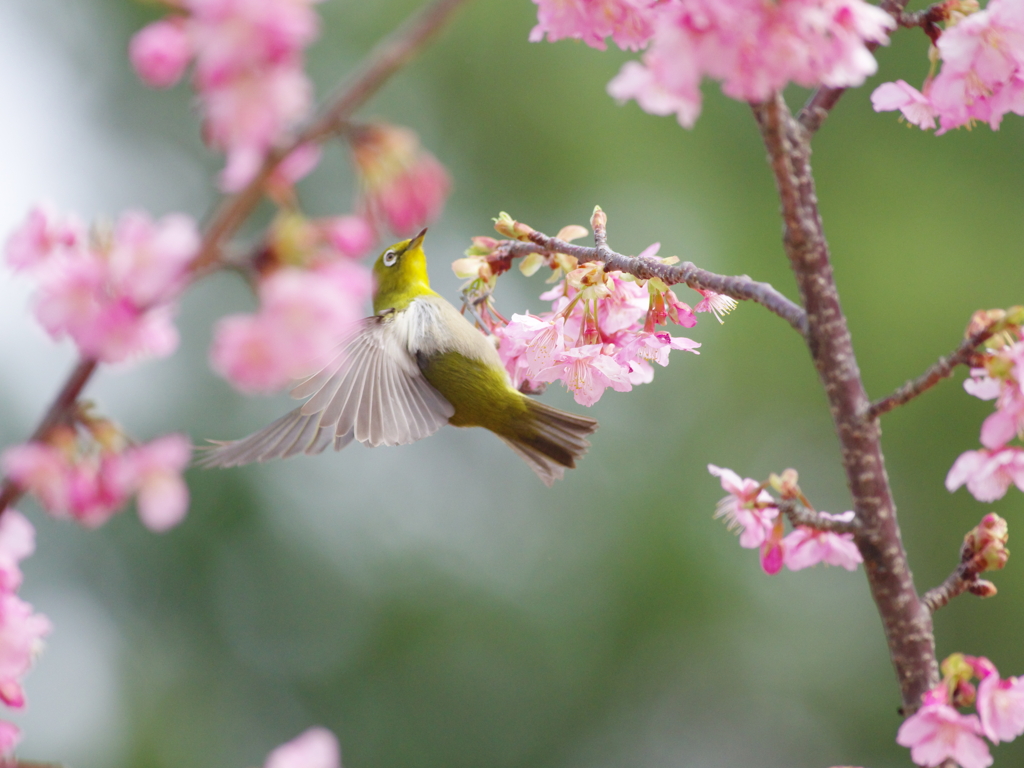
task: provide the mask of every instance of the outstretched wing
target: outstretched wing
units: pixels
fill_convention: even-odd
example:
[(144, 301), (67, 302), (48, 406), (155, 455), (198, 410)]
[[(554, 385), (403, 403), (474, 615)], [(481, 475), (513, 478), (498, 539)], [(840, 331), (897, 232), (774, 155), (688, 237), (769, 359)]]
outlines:
[(297, 385), (291, 393), (294, 398), (311, 397), (306, 403), (262, 430), (241, 440), (219, 444), (209, 450), (198, 462), (202, 467), (233, 466), (295, 455), (320, 453), (331, 443), (338, 451), (354, 439), (370, 446), (407, 444), (433, 434), (452, 417), (455, 408), (426, 380), (389, 318), (371, 317), (363, 321), (362, 330), (346, 343), (337, 357), (320, 372)]

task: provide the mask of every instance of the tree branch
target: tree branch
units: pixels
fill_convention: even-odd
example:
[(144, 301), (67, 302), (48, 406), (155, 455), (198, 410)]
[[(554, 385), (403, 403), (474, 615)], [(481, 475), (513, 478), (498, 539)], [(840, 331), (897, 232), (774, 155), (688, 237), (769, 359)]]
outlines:
[(992, 336), (996, 322), (968, 336), (953, 353), (941, 358), (918, 377), (907, 382), (890, 395), (872, 402), (864, 417), (873, 420), (899, 406), (903, 405), (932, 387), (942, 380), (951, 376), (957, 366), (968, 364), (977, 347)]
[(968, 591), (974, 591), (980, 584), (983, 588), (991, 584), (978, 578), (979, 574), (984, 570), (984, 563), (978, 556), (960, 563), (956, 569), (950, 574), (942, 584), (929, 590), (922, 596), (921, 601), (932, 614), (946, 605), (954, 598)]
[[(809, 98), (798, 114), (798, 121), (808, 133), (814, 134), (820, 127), (847, 89), (823, 86), (819, 86)], [(904, 17), (904, 9), (910, 0), (885, 0), (879, 6), (886, 11), (899, 23)], [(878, 43), (868, 43), (866, 47), (872, 52), (878, 47)]]
[[(240, 192), (225, 198), (207, 219), (199, 252), (190, 266), (193, 276), (206, 274), (218, 262), (222, 246), (241, 226), (262, 199), (264, 184), (283, 158), (299, 146), (310, 141), (322, 141), (341, 125), (404, 65), (413, 58), (467, 0), (437, 0), (424, 7), (373, 49), (357, 69), (328, 101), (319, 114), (287, 144), (271, 152), (254, 179)], [(53, 427), (67, 418), (79, 395), (97, 368), (96, 361), (81, 361), (72, 372), (30, 439), (36, 441), (45, 439)], [(23, 491), (7, 479), (0, 488), (0, 514), (21, 497)]]
[(813, 510), (808, 508), (795, 499), (783, 499), (778, 506), (779, 510), (786, 515), (793, 527), (804, 526), (820, 531), (836, 533), (857, 533), (861, 527), (856, 518), (848, 522), (826, 518)]
[(595, 233), (596, 247), (576, 245), (535, 231), (529, 235), (532, 242), (509, 240), (501, 241), (490, 260), (497, 263), (532, 254), (558, 252), (573, 256), (580, 262), (602, 261), (608, 269), (620, 271), (641, 279), (657, 278), (669, 285), (684, 283), (695, 289), (709, 290), (740, 300), (748, 300), (759, 304), (785, 320), (802, 335), (806, 335), (806, 317), (803, 309), (765, 282), (757, 282), (746, 276), (724, 276), (701, 269), (690, 262), (668, 265), (655, 258), (623, 255), (610, 249), (602, 238)]
[(862, 556), (871, 592), (881, 617), (900, 688), (905, 712), (909, 714), (919, 708), (922, 694), (938, 682), (930, 611), (919, 600), (902, 543), (880, 444), (879, 423), (865, 418), (869, 403), (859, 371), (847, 322), (841, 307), (819, 211), (810, 162), (810, 131), (793, 118), (780, 94), (773, 99), (753, 107), (767, 151), (782, 206), (784, 247), (797, 281), (807, 316), (807, 344), (827, 397), (841, 449), (843, 464), (860, 528), (853, 534)]
[(328, 100), (317, 116), (290, 141), (269, 153), (258, 173), (243, 190), (224, 199), (208, 220), (200, 250), (192, 265), (193, 270), (200, 271), (217, 261), (222, 246), (241, 226), (261, 200), (266, 181), (284, 158), (301, 145), (311, 142), (320, 142), (336, 131), (403, 66), (411, 60), (467, 0), (434, 0), (374, 47), (357, 69)]

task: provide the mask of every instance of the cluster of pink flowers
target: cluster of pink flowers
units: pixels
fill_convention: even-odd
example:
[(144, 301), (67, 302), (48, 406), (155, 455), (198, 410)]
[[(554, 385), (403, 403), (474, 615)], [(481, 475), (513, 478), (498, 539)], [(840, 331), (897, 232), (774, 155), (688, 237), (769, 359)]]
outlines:
[[(545, 262), (554, 269), (555, 287), (541, 295), (542, 300), (552, 301), (552, 310), (538, 315), (514, 314), (509, 322), (498, 316), (496, 321), (485, 312), (480, 318), (499, 341), (499, 353), (514, 385), (524, 391), (537, 391), (541, 385), (559, 380), (573, 393), (576, 402), (589, 406), (597, 402), (608, 387), (623, 392), (653, 380), (652, 361), (667, 367), (671, 349), (696, 353), (700, 343), (656, 329), (669, 320), (687, 328), (696, 325), (695, 313), (658, 279), (641, 281), (617, 271), (607, 272), (599, 261), (578, 265), (576, 258), (559, 253), (548, 255), (535, 254), (522, 262), (521, 269), (531, 275)], [(477, 237), (465, 258), (452, 263), (456, 276), (472, 278), (470, 285), (493, 286), (494, 274), (488, 258), (500, 244), (492, 238)], [(725, 314), (735, 306), (733, 299), (704, 291), (704, 300), (698, 310)], [(588, 234), (585, 228), (573, 225), (559, 232), (558, 238), (569, 241)], [(496, 225), (500, 233), (508, 234), (521, 225), (503, 213)], [(657, 243), (641, 254), (653, 258), (658, 248)]]
[[(18, 564), (35, 551), (35, 531), (30, 522), (15, 509), (9, 508), (0, 517), (0, 701), (11, 708), (22, 708), (25, 703), (21, 680), (31, 667), (34, 660), (42, 648), (42, 639), (53, 629), (50, 621), (43, 615), (33, 613), (32, 606), (18, 597), (17, 592), (22, 582), (22, 573)], [(11, 723), (0, 720), (0, 757), (9, 757), (20, 738), (20, 730)]]
[(140, 520), (152, 531), (163, 532), (181, 522), (187, 513), (189, 497), (188, 489), (181, 476), (190, 461), (191, 443), (185, 436), (177, 434), (168, 435), (141, 445), (129, 445), (118, 427), (109, 421), (81, 416), (81, 431), (68, 427), (57, 428), (47, 443), (31, 442), (9, 448), (0, 457), (0, 462), (8, 478), (33, 495), (44, 509), (58, 518), (71, 518), (88, 527), (96, 527), (104, 523), (134, 495)]
[(268, 756), (263, 768), (341, 768), (340, 748), (336, 737), (329, 731), (321, 727), (314, 727), (304, 732), (294, 739), (276, 748)]
[(382, 123), (373, 123), (352, 128), (349, 134), (354, 162), (359, 174), (360, 188), (359, 211), (378, 232), (385, 226), (400, 237), (410, 236), (439, 216), (451, 187), (450, 177), (441, 163), (422, 147), (416, 134), (409, 129)]
[(370, 270), (348, 257), (362, 254), (375, 238), (361, 218), (345, 217), (310, 221), (297, 214), (284, 214), (271, 227), (258, 288), (260, 307), (255, 314), (236, 314), (221, 319), (216, 326), (210, 356), (212, 368), (244, 393), (278, 391), (293, 380), (311, 374), (327, 363), (363, 314), (363, 305), (373, 291)]
[(885, 43), (895, 23), (889, 14), (861, 0), (644, 0), (534, 0), (539, 4), (538, 24), (531, 33), (531, 40), (575, 37), (602, 49), (607, 35), (625, 49), (650, 45), (641, 62), (627, 62), (607, 90), (618, 100), (635, 99), (644, 111), (659, 115), (676, 114), (681, 126), (692, 127), (702, 109), (701, 82), (705, 76), (721, 81), (724, 93), (734, 99), (762, 102), (791, 82), (810, 87), (821, 85), (840, 87), (858, 86), (878, 68), (866, 44)]
[(198, 252), (200, 240), (195, 221), (183, 215), (169, 215), (155, 222), (144, 212), (125, 212), (113, 228), (96, 226), (90, 233), (75, 216), (62, 217), (42, 205), (32, 210), (21, 227), (12, 234), (6, 245), (6, 259), (14, 269), (30, 273), (40, 283), (34, 301), (35, 316), (54, 339), (70, 336), (84, 357), (110, 363), (151, 356), (166, 356), (175, 350), (179, 338), (173, 323), (176, 300), (189, 279), (188, 267)]
[(967, 392), (983, 400), (995, 400), (996, 410), (983, 422), (980, 439), (984, 449), (966, 451), (955, 461), (946, 478), (946, 486), (951, 492), (965, 484), (972, 495), (980, 501), (989, 502), (1002, 498), (1012, 483), (1024, 491), (1024, 448), (1008, 444), (1024, 433), (1024, 342), (1018, 331), (1008, 331), (1014, 338), (1001, 347), (986, 353), (982, 358), (983, 365), (972, 369), (971, 376), (963, 383)]
[[(928, 77), (920, 91), (902, 80), (881, 85), (872, 93), (872, 102), (876, 111), (900, 110), (907, 121), (924, 129), (934, 129), (938, 120), (938, 134), (978, 121), (988, 123), (992, 129), (998, 129), (1004, 115), (1010, 112), (1024, 115), (1024, 6), (1017, 0), (990, 0), (986, 8), (979, 12), (977, 2), (950, 2), (947, 25), (935, 46), (942, 66), (937, 75)], [(978, 11), (965, 16), (964, 11)]]
[[(995, 744), (1011, 741), (1024, 733), (1024, 679), (1016, 677), (1001, 679), (995, 665), (986, 658), (953, 654), (942, 663), (944, 679), (938, 686), (925, 694), (921, 708), (901, 725), (897, 735), (897, 743), (911, 749), (911, 756), (916, 764), (932, 768), (951, 758), (963, 768), (986, 768), (994, 762), (983, 736)], [(977, 714), (962, 714), (957, 708), (966, 708), (976, 704)], [(976, 687), (971, 681), (976, 678), (980, 681)]]
[[(777, 503), (764, 484), (748, 478), (741, 478), (732, 470), (708, 464), (708, 471), (721, 479), (722, 488), (729, 494), (720, 500), (714, 517), (724, 518), (729, 529), (740, 528), (740, 547), (759, 550), (762, 569), (771, 576), (785, 567), (795, 572), (822, 563), (853, 571), (863, 561), (850, 533), (836, 533), (802, 525), (796, 526), (787, 536)], [(837, 515), (821, 512), (817, 513), (823, 520), (850, 523), (854, 518), (854, 511), (848, 511)], [(795, 488), (795, 473), (792, 473), (791, 487)]]
[(165, 88), (178, 83), (192, 59), (195, 63), (193, 78), (204, 118), (204, 137), (211, 146), (227, 153), (227, 164), (220, 178), (223, 190), (236, 192), (254, 177), (269, 149), (283, 140), (289, 130), (308, 115), (312, 104), (312, 87), (303, 69), (303, 51), (318, 35), (320, 21), (311, 6), (319, 0), (174, 0), (180, 12), (146, 27), (136, 34), (130, 45), (130, 58), (141, 79), (152, 87)]

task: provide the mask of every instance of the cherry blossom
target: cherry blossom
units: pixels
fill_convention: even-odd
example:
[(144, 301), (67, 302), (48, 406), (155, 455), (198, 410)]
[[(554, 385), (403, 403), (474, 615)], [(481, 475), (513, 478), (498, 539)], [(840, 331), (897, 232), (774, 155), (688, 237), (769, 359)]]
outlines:
[(720, 325), (724, 323), (723, 316), (732, 312), (737, 307), (737, 301), (727, 296), (708, 290), (697, 289), (702, 296), (702, 301), (697, 304), (693, 311), (698, 313), (705, 312), (709, 312), (713, 314)]
[(19, 566), (20, 561), (31, 555), (35, 548), (35, 529), (21, 513), (14, 509), (7, 509), (0, 518), (0, 592), (16, 592), (22, 581), (22, 573)]
[(130, 43), (129, 54), (132, 64), (141, 79), (148, 85), (155, 88), (169, 88), (176, 84), (182, 77), (193, 55), (193, 51), (183, 17), (172, 17), (148, 25), (135, 35)]
[(263, 768), (341, 768), (340, 749), (336, 737), (329, 731), (321, 727), (315, 727), (304, 732), (294, 739), (276, 748), (268, 756)]
[(531, 32), (529, 38), (532, 43), (546, 38), (551, 42), (566, 38), (581, 39), (589, 46), (602, 50), (606, 49), (605, 38), (610, 36), (623, 49), (637, 50), (646, 44), (653, 32), (650, 7), (656, 4), (653, 0), (533, 0), (538, 6), (538, 23)]
[(323, 228), (324, 234), (334, 249), (342, 255), (353, 258), (358, 258), (367, 254), (375, 243), (376, 237), (372, 227), (364, 217), (355, 215), (346, 215), (323, 221)]
[(365, 267), (346, 261), (341, 261), (313, 270), (287, 268), (276, 271), (262, 281), (259, 288), (260, 308), (258, 313), (227, 316), (218, 322), (210, 355), (212, 368), (243, 392), (270, 392), (280, 390), (291, 381), (309, 374), (325, 364), (362, 314), (362, 305), (371, 292), (371, 279)]
[[(831, 532), (817, 530), (807, 526), (798, 526), (781, 541), (785, 556), (785, 566), (789, 569), (795, 571), (814, 566), (819, 563), (842, 567), (850, 571), (856, 570), (858, 564), (862, 562), (862, 556), (853, 541), (853, 535), (848, 533), (839, 534)], [(846, 522), (851, 522), (854, 517), (854, 511), (848, 511), (841, 514), (818, 513), (823, 519)]]
[(911, 749), (911, 757), (916, 764), (931, 768), (941, 765), (944, 760), (951, 758), (964, 768), (987, 768), (993, 761), (987, 745), (981, 737), (982, 727), (977, 715), (963, 715), (946, 703), (928, 703), (904, 721), (897, 734), (897, 743)]
[(50, 621), (43, 615), (33, 613), (32, 606), (11, 593), (1, 593), (0, 598), (0, 700), (12, 707), (23, 707), (24, 695), (20, 680), (28, 671), (42, 647), (42, 638), (53, 630)]
[(945, 483), (947, 488), (951, 492), (966, 484), (968, 490), (978, 501), (991, 502), (1003, 497), (1011, 484), (1015, 484), (1019, 489), (1024, 490), (1024, 449), (1013, 447), (1006, 447), (995, 450), (966, 451), (956, 460), (947, 475)]
[(718, 502), (715, 518), (723, 517), (730, 529), (742, 527), (739, 543), (741, 547), (751, 549), (761, 547), (768, 538), (780, 513), (771, 495), (755, 480), (748, 478), (741, 478), (732, 470), (709, 464), (708, 471), (713, 475), (720, 478), (722, 487), (729, 494)]
[(415, 133), (409, 129), (378, 123), (362, 126), (352, 131), (351, 140), (354, 161), (360, 174), (361, 194), (360, 207), (370, 222), (378, 227), (385, 225), (398, 236), (409, 236), (436, 218), (440, 214), (451, 187), (451, 180), (446, 170), (434, 156), (422, 148)]
[(61, 216), (48, 205), (42, 203), (32, 208), (21, 226), (10, 235), (5, 247), (7, 263), (16, 270), (32, 269), (41, 265), (51, 258), (73, 253), (85, 243), (87, 235), (83, 223), (74, 215)]
[(636, 99), (643, 110), (660, 115), (675, 114), (683, 127), (692, 127), (701, 109), (700, 81), (706, 76), (721, 81), (723, 91), (732, 98), (755, 102), (764, 101), (791, 81), (809, 87), (820, 85), (841, 87), (858, 86), (878, 67), (866, 44), (888, 42), (887, 32), (895, 26), (891, 17), (880, 9), (861, 0), (782, 0), (770, 4), (754, 0), (679, 0), (659, 4), (650, 12), (654, 31), (650, 47), (641, 63), (628, 62), (607, 89), (617, 100)]
[(12, 723), (6, 721), (0, 720), (0, 756), (7, 757), (12, 756), (15, 748), (20, 741), (21, 737), (20, 729)]
[(902, 80), (881, 84), (871, 95), (872, 106), (876, 112), (899, 110), (908, 122), (926, 130), (934, 129), (937, 112), (927, 97), (915, 88)]
[(993, 667), (993, 671), (982, 678), (977, 690), (977, 707), (983, 731), (988, 738), (995, 743), (1012, 740), (1024, 733), (1024, 679), (1014, 677), (1002, 680)]
[(603, 345), (598, 343), (574, 347), (566, 350), (553, 365), (538, 372), (536, 377), (537, 381), (550, 382), (561, 379), (573, 394), (576, 401), (582, 405), (591, 406), (600, 398), (606, 388), (610, 387), (617, 391), (624, 392), (633, 389), (628, 377), (629, 371), (612, 357), (602, 353)]
[(137, 507), (140, 520), (152, 531), (163, 532), (183, 521), (188, 509), (189, 497), (188, 489), (181, 475), (189, 464), (192, 448), (189, 440), (184, 435), (174, 434), (159, 438), (149, 443), (126, 451), (122, 460), (117, 465), (117, 481), (120, 485), (123, 496), (137, 495)]

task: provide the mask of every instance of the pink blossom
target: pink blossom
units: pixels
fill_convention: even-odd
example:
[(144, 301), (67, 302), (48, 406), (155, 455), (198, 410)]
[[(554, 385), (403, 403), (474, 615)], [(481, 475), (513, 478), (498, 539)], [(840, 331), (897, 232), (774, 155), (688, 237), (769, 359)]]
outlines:
[(535, 379), (541, 371), (549, 368), (563, 359), (565, 352), (564, 318), (559, 315), (547, 321), (532, 315), (514, 314), (511, 320), (504, 330), (503, 337), (508, 340), (506, 350), (520, 348), (525, 356), (527, 367), (525, 372), (526, 378)]
[(984, 400), (989, 400), (996, 399), (1000, 394), (1002, 390), (1002, 380), (989, 376), (986, 368), (972, 368), (970, 377), (966, 379), (963, 384), (965, 391), (978, 398)]
[(924, 129), (933, 129), (935, 125), (936, 111), (927, 97), (915, 88), (902, 80), (894, 82), (882, 83), (871, 95), (872, 106), (876, 112), (899, 110), (907, 121)]
[(176, 84), (181, 78), (192, 56), (192, 49), (183, 17), (172, 17), (148, 25), (133, 36), (129, 48), (129, 53), (132, 64), (140, 78), (148, 85), (155, 88), (168, 88)]
[(2, 593), (0, 597), (0, 699), (9, 706), (20, 707), (24, 705), (24, 695), (19, 680), (30, 668), (35, 657), (42, 648), (42, 638), (52, 630), (51, 622), (42, 614), (32, 614), (32, 606), (11, 593)]
[(137, 494), (137, 506), (140, 519), (152, 531), (163, 532), (179, 524), (187, 513), (189, 498), (188, 489), (181, 476), (188, 465), (191, 455), (191, 444), (184, 435), (172, 434), (157, 439), (147, 444), (127, 449), (116, 467), (114, 481), (118, 484), (120, 493), (125, 497)]
[(566, 38), (581, 39), (589, 46), (602, 50), (606, 49), (605, 38), (609, 36), (623, 49), (637, 50), (645, 45), (653, 31), (650, 17), (653, 0), (533, 0), (538, 6), (538, 23), (530, 33), (530, 42), (536, 42), (546, 38), (551, 42)]
[(898, 744), (911, 749), (911, 757), (916, 764), (930, 768), (941, 765), (944, 760), (951, 758), (964, 768), (987, 768), (993, 761), (987, 745), (980, 736), (982, 729), (977, 715), (963, 715), (947, 704), (931, 703), (924, 706), (906, 720), (899, 729), (896, 740)]
[(20, 561), (31, 555), (35, 548), (35, 529), (19, 511), (9, 507), (0, 518), (0, 592), (14, 593), (20, 586), (22, 581), (22, 573), (19, 566)]
[(650, 302), (648, 290), (633, 281), (623, 280), (621, 272), (612, 271), (607, 274), (606, 285), (610, 286), (610, 294), (600, 300), (598, 318), (601, 331), (609, 336), (623, 330), (639, 330), (639, 323), (646, 313)]
[[(853, 541), (853, 535), (848, 533), (839, 534), (825, 531), (821, 531), (805, 526), (799, 526), (783, 539), (782, 545), (785, 555), (785, 566), (794, 572), (820, 563), (842, 567), (850, 571), (856, 570), (858, 564), (862, 562), (862, 556)], [(841, 514), (833, 515), (825, 512), (819, 513), (824, 519), (850, 522), (854, 516), (853, 510)]]
[(6, 721), (0, 720), (0, 756), (7, 757), (12, 756), (15, 748), (20, 741), (21, 737), (20, 729), (12, 723)]
[(591, 344), (570, 348), (551, 366), (538, 372), (536, 380), (549, 382), (560, 380), (573, 392), (574, 398), (580, 404), (590, 406), (598, 401), (608, 386), (621, 393), (632, 389), (628, 376), (629, 371), (612, 357), (602, 352), (603, 344)]
[(732, 312), (737, 307), (737, 302), (731, 297), (708, 290), (697, 289), (702, 297), (702, 301), (697, 304), (693, 311), (697, 313), (710, 312), (720, 324), (724, 323), (723, 316)]
[(1011, 741), (1024, 733), (1024, 679), (1017, 677), (1001, 680), (996, 671), (982, 678), (978, 686), (976, 703), (984, 733), (992, 742)]
[(878, 66), (866, 46), (868, 42), (885, 43), (894, 23), (886, 12), (861, 0), (781, 0), (767, 4), (758, 0), (681, 0), (659, 5), (651, 11), (654, 30), (653, 41), (641, 64), (629, 61), (607, 87), (611, 95), (620, 100), (635, 98), (643, 109), (654, 114), (676, 114), (681, 125), (692, 128), (701, 108), (700, 82), (704, 76), (722, 81), (722, 90), (733, 99), (762, 102), (791, 81), (809, 87), (820, 85), (843, 87), (860, 85)]
[(296, 183), (310, 174), (319, 164), (322, 158), (322, 149), (319, 144), (308, 142), (298, 147), (286, 156), (276, 167), (267, 181), (267, 186), (279, 194), (291, 189)]
[(261, 308), (255, 315), (233, 315), (219, 320), (210, 354), (212, 368), (240, 390), (246, 392), (266, 392), (279, 390), (293, 380), (309, 374), (324, 364), (361, 315), (362, 303), (368, 298), (372, 282), (365, 267), (345, 260), (315, 270), (281, 269), (262, 281), (259, 291)]
[(720, 500), (717, 506), (715, 517), (724, 517), (729, 528), (742, 527), (739, 543), (741, 547), (751, 549), (760, 547), (767, 539), (779, 512), (772, 497), (757, 481), (747, 478), (741, 478), (732, 470), (709, 464), (708, 469), (711, 474), (720, 478), (722, 487), (729, 495)]
[(781, 518), (777, 518), (766, 539), (761, 545), (760, 552), (760, 562), (765, 574), (774, 575), (781, 570), (785, 562), (783, 533), (784, 527)]
[(353, 258), (359, 258), (369, 252), (376, 240), (375, 234), (372, 227), (363, 216), (347, 215), (326, 220), (323, 225), (324, 233), (331, 246), (342, 255)]
[(1005, 447), (995, 450), (966, 451), (955, 461), (948, 474), (945, 483), (948, 490), (952, 492), (966, 483), (968, 489), (975, 498), (983, 502), (991, 502), (1003, 497), (1011, 484), (1015, 484), (1019, 489), (1024, 490), (1024, 449), (1012, 447)]
[(336, 737), (329, 731), (320, 726), (306, 731), (294, 739), (278, 747), (268, 755), (264, 768), (341, 768), (340, 749)]
[(5, 247), (7, 263), (17, 270), (38, 268), (53, 256), (75, 251), (83, 245), (86, 239), (86, 233), (83, 225), (74, 215), (61, 217), (47, 205), (41, 203), (32, 209), (21, 226), (10, 235)]
[(668, 332), (650, 332), (642, 331), (635, 334), (631, 334), (632, 338), (629, 342), (621, 346), (621, 350), (616, 356), (619, 361), (625, 364), (634, 359), (656, 362), (663, 367), (668, 365), (670, 351), (674, 349), (687, 351), (699, 354), (697, 350), (701, 344), (685, 337), (672, 337)]
[(408, 236), (432, 221), (440, 214), (451, 187), (450, 177), (445, 169), (435, 157), (421, 147), (416, 134), (408, 129), (382, 124), (371, 124), (354, 131), (352, 142), (354, 160), (361, 177), (362, 196), (361, 205), (370, 221), (377, 226), (385, 224), (398, 236)]

